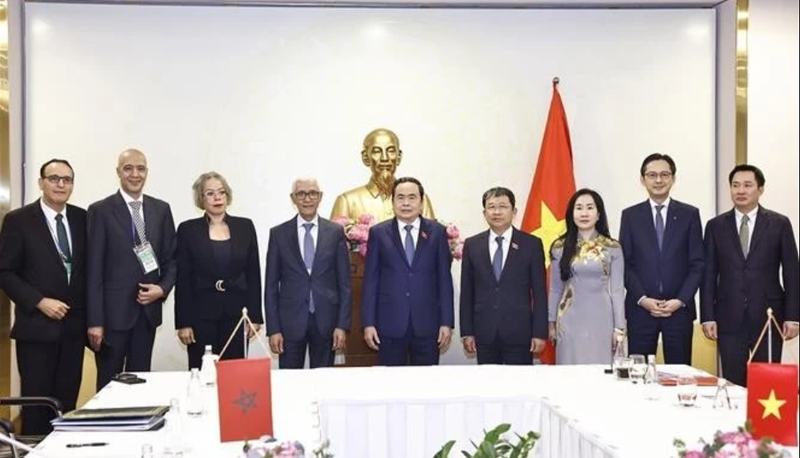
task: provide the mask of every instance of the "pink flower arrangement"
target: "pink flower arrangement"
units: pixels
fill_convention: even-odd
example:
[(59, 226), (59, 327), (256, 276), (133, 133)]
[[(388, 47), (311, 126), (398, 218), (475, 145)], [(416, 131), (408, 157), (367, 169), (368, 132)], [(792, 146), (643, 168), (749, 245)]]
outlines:
[(349, 245), (350, 251), (359, 253), (362, 257), (366, 257), (369, 228), (375, 224), (375, 220), (373, 216), (368, 214), (361, 214), (356, 221), (345, 216), (334, 217), (332, 221), (342, 226)]
[(270, 436), (263, 436), (259, 440), (251, 442), (247, 441), (243, 447), (243, 453), (240, 458), (333, 458), (333, 455), (327, 451), (329, 444), (327, 441), (316, 449), (310, 451), (311, 455), (307, 455), (304, 447), (300, 442), (294, 441), (289, 441), (281, 442)]
[(684, 441), (677, 439), (674, 442), (679, 458), (730, 458), (737, 457), (770, 458), (785, 458), (791, 456), (788, 452), (769, 438), (757, 440), (752, 437), (749, 422), (743, 427), (739, 427), (737, 431), (727, 432), (717, 431), (710, 443), (701, 438), (697, 445), (688, 449)]
[(464, 241), (460, 236), (460, 232), (458, 228), (455, 224), (442, 222), (439, 222), (446, 227), (446, 233), (449, 247), (452, 258), (456, 260), (461, 260), (462, 258)]

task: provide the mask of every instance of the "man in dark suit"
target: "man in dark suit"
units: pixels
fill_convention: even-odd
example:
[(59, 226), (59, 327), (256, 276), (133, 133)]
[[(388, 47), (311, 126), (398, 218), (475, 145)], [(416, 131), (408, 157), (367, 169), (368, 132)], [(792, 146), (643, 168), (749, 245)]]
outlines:
[[(86, 211), (67, 203), (74, 187), (74, 172), (67, 160), (53, 159), (41, 166), (38, 183), (42, 193), (41, 199), (7, 214), (0, 235), (0, 287), (16, 305), (15, 320), (10, 336), (16, 340), (16, 350), (21, 396), (50, 396), (59, 399), (67, 410), (75, 409), (82, 376), (86, 318), (85, 298)], [(25, 407), (22, 412), (23, 420), (22, 435), (44, 435), (52, 430), (49, 421), (55, 415), (45, 407)]]
[[(743, 164), (735, 166), (729, 175), (733, 209), (714, 218), (707, 223), (705, 235), (705, 272), (701, 290), (701, 320), (704, 334), (710, 339), (717, 340), (723, 376), (733, 383), (746, 386), (746, 370), (749, 352), (753, 350), (767, 318), (767, 309), (771, 308), (787, 339), (798, 336), (800, 316), (800, 294), (797, 246), (790, 220), (785, 216), (760, 206), (758, 202), (764, 190), (765, 178), (761, 170), (754, 166)], [(773, 332), (772, 363), (781, 361), (782, 343), (778, 332)], [(755, 350), (754, 361), (768, 361), (768, 346), (766, 340)]]
[(543, 349), (548, 333), (546, 275), (543, 245), (539, 238), (515, 229), (511, 224), (517, 212), (514, 193), (507, 188), (495, 187), (485, 192), (482, 198), (483, 212), (490, 229), (465, 240), (461, 269), (460, 326), (463, 346), (468, 355), (477, 353), (478, 364), (500, 364), (531, 365), (533, 358), (532, 353), (538, 353)]
[(120, 181), (120, 190), (108, 197), (91, 205), (88, 210), (89, 247), (88, 252), (87, 320), (90, 345), (96, 353), (98, 390), (105, 386), (114, 374), (124, 371), (150, 371), (155, 329), (162, 323), (162, 304), (174, 285), (176, 277), (175, 251), (176, 247), (175, 229), (170, 206), (165, 202), (142, 193), (148, 174), (147, 159), (141, 151), (129, 148), (120, 154), (116, 171)]
[(295, 180), (290, 197), (298, 211), (297, 216), (271, 229), (269, 239), (266, 271), (265, 304), (270, 348), (272, 352), (279, 355), (279, 368), (300, 369), (305, 366), (305, 354), (308, 349), (311, 368), (333, 366), (335, 351), (345, 348), (346, 334), (350, 330), (352, 297), (348, 248), (342, 227), (318, 215), (317, 210), (323, 195), (316, 180), (310, 178)]
[(695, 295), (702, 281), (704, 261), (701, 219), (697, 208), (670, 198), (670, 191), (675, 181), (676, 167), (674, 160), (666, 154), (654, 153), (645, 158), (640, 169), (640, 181), (647, 191), (650, 199), (622, 210), (620, 237), (625, 261), (626, 311), (630, 354), (656, 354), (659, 334), (661, 333), (665, 363), (691, 365), (693, 324), (696, 314)]
[(450, 271), (451, 259), (445, 227), (435, 221), (420, 217), (424, 200), (424, 190), (417, 178), (398, 178), (393, 185), (392, 195), (395, 218), (375, 225), (369, 231), (362, 295), (362, 321), (365, 341), (370, 348), (378, 351), (378, 363), (382, 365), (438, 365), (440, 352), (446, 349), (449, 344), (454, 323), (453, 283)]

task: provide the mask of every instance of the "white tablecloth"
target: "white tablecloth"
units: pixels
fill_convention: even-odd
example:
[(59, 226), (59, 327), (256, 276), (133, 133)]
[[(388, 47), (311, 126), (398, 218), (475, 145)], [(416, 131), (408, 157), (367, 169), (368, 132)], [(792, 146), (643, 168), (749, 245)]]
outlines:
[[(491, 366), (441, 366), (400, 368), (340, 368), (273, 372), (273, 413), (276, 436), (282, 439), (298, 439), (308, 446), (320, 433), (330, 439), (335, 458), (430, 458), (448, 439), (458, 440), (450, 457), (461, 456), (460, 449), (473, 450), (468, 440), (480, 440), (483, 430), (508, 422), (516, 432), (539, 431), (542, 435), (535, 452), (536, 458), (664, 458), (676, 456), (672, 442), (677, 437), (691, 443), (699, 437), (710, 438), (717, 429), (732, 430), (745, 422), (745, 390), (734, 387), (731, 392), (736, 410), (717, 410), (710, 407), (714, 388), (701, 388), (696, 408), (679, 407), (673, 387), (660, 387), (661, 400), (645, 400), (643, 388), (604, 374), (602, 366), (547, 366), (525, 367)], [(166, 435), (162, 431), (146, 433), (53, 433), (39, 447), (50, 457), (139, 457), (142, 443), (150, 443), (158, 453), (165, 443)], [(169, 404), (171, 397), (185, 398), (188, 372), (141, 374), (149, 383), (129, 386), (113, 382), (86, 404), (88, 408), (127, 405)], [(206, 413), (200, 418), (186, 419), (186, 432), (192, 457), (233, 458), (241, 448), (241, 443), (219, 444), (217, 400), (215, 389), (206, 389)], [(66, 449), (67, 442), (109, 442), (109, 446)], [(687, 367), (667, 367), (672, 372), (695, 370)]]

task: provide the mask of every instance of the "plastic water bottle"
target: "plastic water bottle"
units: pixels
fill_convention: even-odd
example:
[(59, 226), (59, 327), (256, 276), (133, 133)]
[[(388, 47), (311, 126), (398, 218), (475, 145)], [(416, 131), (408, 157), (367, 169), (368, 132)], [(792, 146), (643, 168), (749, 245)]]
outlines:
[(647, 356), (647, 372), (645, 378), (645, 383), (658, 383), (658, 377), (656, 361), (656, 356), (651, 354)]
[(199, 370), (196, 368), (191, 368), (191, 375), (187, 389), (187, 396), (186, 411), (189, 416), (198, 416), (202, 414), (204, 409), (203, 400), (202, 384), (200, 378)]
[(617, 378), (629, 378), (629, 368), (626, 367), (627, 353), (624, 338), (617, 337), (617, 342), (612, 361), (612, 371)]
[(166, 423), (165, 426), (167, 438), (167, 443), (164, 450), (164, 456), (177, 458), (182, 457), (185, 450), (184, 443), (184, 433), (183, 422), (179, 400), (173, 397), (170, 402), (170, 407), (165, 419)]
[(208, 386), (213, 386), (216, 382), (216, 362), (218, 357), (212, 353), (212, 345), (206, 345), (204, 354), (202, 358), (200, 377), (202, 384)]

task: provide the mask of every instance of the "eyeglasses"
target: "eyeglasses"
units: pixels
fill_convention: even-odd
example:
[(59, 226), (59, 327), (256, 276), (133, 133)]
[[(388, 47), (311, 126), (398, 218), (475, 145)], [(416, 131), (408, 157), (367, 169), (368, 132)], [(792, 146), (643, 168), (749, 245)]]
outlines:
[(487, 212), (505, 212), (511, 210), (512, 207), (509, 205), (501, 205), (493, 206), (495, 205), (490, 205), (485, 208)]
[(226, 197), (227, 195), (227, 191), (223, 189), (224, 190), (216, 190), (218, 191), (211, 190), (207, 190), (203, 192), (203, 196), (208, 199), (210, 199), (218, 196), (222, 197)]
[(69, 185), (73, 184), (74, 180), (73, 176), (69, 176), (49, 175), (51, 176), (42, 177), (52, 184), (57, 184), (62, 181), (65, 185)]
[(319, 199), (322, 194), (318, 191), (299, 191), (294, 193), (294, 196), (296, 199), (301, 201), (306, 199), (315, 200)]
[(658, 173), (659, 172), (648, 172), (644, 174), (645, 177), (650, 180), (655, 180), (659, 178), (663, 180), (667, 180), (671, 178), (673, 176), (672, 172), (666, 171)]

